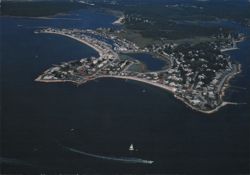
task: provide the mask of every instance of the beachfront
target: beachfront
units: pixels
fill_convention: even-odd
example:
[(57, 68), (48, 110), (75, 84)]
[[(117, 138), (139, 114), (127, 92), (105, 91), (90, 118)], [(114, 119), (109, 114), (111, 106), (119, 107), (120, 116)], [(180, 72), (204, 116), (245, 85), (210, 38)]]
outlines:
[[(112, 46), (102, 41), (88, 35), (88, 33), (97, 34), (89, 30), (68, 30), (64, 29), (60, 30), (56, 29), (46, 29), (41, 31), (41, 33), (56, 34), (71, 38), (91, 47), (99, 53), (99, 58), (83, 59), (77, 61), (73, 61), (53, 67), (47, 70), (34, 81), (43, 82), (71, 82), (80, 85), (92, 80), (100, 78), (114, 78), (131, 80), (149, 84), (165, 90), (173, 94), (178, 99), (185, 103), (189, 107), (197, 111), (208, 114), (214, 113), (224, 106), (232, 102), (224, 102), (223, 97), (228, 86), (230, 80), (241, 71), (240, 65), (231, 64), (224, 73), (220, 72), (212, 82), (207, 87), (207, 91), (196, 89), (192, 85), (186, 87), (181, 82), (182, 78), (177, 75), (178, 71), (170, 67), (164, 70), (152, 72), (143, 72), (145, 73), (130, 71), (129, 69), (132, 65), (139, 63), (138, 61), (134, 62), (126, 59), (120, 59), (118, 53), (112, 49)], [(201, 74), (199, 77), (203, 77)]]

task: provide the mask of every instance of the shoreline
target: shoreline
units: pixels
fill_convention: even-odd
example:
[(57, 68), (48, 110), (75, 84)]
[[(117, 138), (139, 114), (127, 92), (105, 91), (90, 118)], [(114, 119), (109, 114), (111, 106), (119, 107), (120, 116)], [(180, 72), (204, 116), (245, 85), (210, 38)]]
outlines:
[(227, 48), (219, 50), (222, 52), (226, 52), (234, 50), (238, 50), (240, 48), (236, 47), (231, 47), (233, 48)]
[[(111, 75), (97, 75), (94, 77), (89, 77), (89, 79), (83, 81), (65, 80), (56, 79), (52, 80), (42, 79), (42, 75), (41, 75), (34, 81), (41, 82), (50, 83), (69, 82), (73, 83), (77, 85), (81, 85), (89, 81), (94, 80), (100, 78), (113, 78), (131, 80), (140, 82), (148, 84), (165, 90), (173, 94), (175, 98), (181, 101), (187, 105), (187, 106), (196, 111), (207, 114), (211, 114), (218, 111), (221, 108), (229, 104), (233, 104), (231, 102), (227, 102), (223, 101), (223, 97), (225, 96), (225, 92), (229, 87), (229, 81), (235, 77), (235, 76), (241, 72), (241, 65), (239, 64), (235, 64), (233, 69), (232, 72), (230, 72), (223, 77), (218, 85), (217, 90), (218, 96), (219, 94), (218, 100), (217, 98), (219, 104), (214, 108), (212, 109), (207, 110), (199, 108), (191, 104), (184, 98), (179, 96), (175, 93), (177, 89), (173, 87), (167, 86), (167, 85), (155, 82), (141, 78), (129, 76)], [(96, 51), (98, 52), (99, 56), (103, 55), (103, 51), (97, 46), (94, 45), (83, 39), (79, 38), (63, 33), (57, 32), (53, 32), (46, 31), (40, 33), (55, 34), (65, 36), (78, 41), (92, 48)], [(226, 51), (237, 49), (239, 49), (237, 47), (227, 48)], [(220, 52), (224, 52), (225, 50), (223, 51)]]
[(107, 75), (101, 75), (91, 79), (87, 80), (84, 82), (79, 82), (71, 80), (42, 80), (40, 75), (37, 79), (35, 79), (36, 82), (53, 83), (62, 83), (69, 82), (78, 85), (78, 86), (90, 81), (102, 78), (110, 78), (119, 79), (130, 80), (139, 82), (143, 83), (156, 87), (160, 88), (169, 92), (174, 95), (175, 98), (179, 100), (185, 104), (190, 108), (195, 111), (200, 112), (206, 114), (211, 114), (216, 112), (223, 107), (230, 104), (234, 104), (231, 102), (227, 102), (222, 99), (225, 94), (225, 92), (228, 88), (229, 87), (228, 85), (229, 81), (235, 77), (235, 76), (241, 72), (241, 65), (238, 65), (239, 70), (235, 72), (228, 76), (223, 83), (223, 86), (219, 94), (220, 96), (221, 104), (216, 107), (216, 108), (209, 110), (203, 110), (195, 107), (190, 104), (184, 99), (181, 97), (176, 95), (175, 92), (175, 88), (167, 86), (162, 84), (151, 82), (148, 80), (146, 80), (139, 78), (127, 76)]
[(111, 24), (116, 25), (121, 25), (125, 23), (122, 22), (125, 18), (124, 14), (123, 16), (120, 17)]
[(102, 50), (101, 50), (98, 48), (94, 46), (86, 41), (82, 39), (77, 38), (63, 33), (55, 32), (42, 32), (40, 33), (49, 34), (54, 34), (63, 36), (68, 37), (72, 39), (76, 40), (90, 47), (96, 51), (96, 53), (97, 51), (100, 57), (102, 54)]
[(240, 64), (237, 65), (237, 69), (236, 71), (231, 73), (232, 74), (227, 76), (229, 77), (226, 77), (223, 83), (223, 85), (221, 89), (220, 90), (220, 98), (222, 99), (225, 95), (226, 91), (230, 86), (230, 80), (233, 80), (231, 79), (236, 78), (234, 77), (242, 72), (241, 66), (242, 68), (242, 65)]
[(61, 20), (68, 20), (75, 21), (79, 21), (82, 19), (78, 18), (64, 18), (56, 17), (62, 13), (58, 13), (58, 14), (46, 16), (18, 16), (6, 15), (2, 15), (2, 17), (11, 18), (24, 19), (22, 18), (27, 19), (33, 19), (48, 20), (54, 20), (52, 19)]

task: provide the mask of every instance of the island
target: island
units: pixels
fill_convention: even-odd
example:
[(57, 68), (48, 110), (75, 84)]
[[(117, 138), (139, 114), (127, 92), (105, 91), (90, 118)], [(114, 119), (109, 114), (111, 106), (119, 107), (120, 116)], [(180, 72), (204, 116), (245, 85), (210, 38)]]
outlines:
[[(82, 58), (78, 60), (74, 60), (56, 65), (46, 70), (43, 74), (38, 77), (35, 81), (48, 83), (53, 82), (72, 82), (81, 85), (89, 81), (101, 78), (116, 78), (137, 81), (161, 88), (173, 94), (178, 99), (185, 103), (189, 107), (196, 111), (208, 114), (214, 113), (224, 106), (232, 103), (223, 101), (224, 93), (228, 86), (229, 80), (241, 72), (241, 65), (232, 61), (229, 55), (223, 52), (233, 49), (237, 49), (237, 43), (243, 40), (244, 36), (240, 34), (224, 33), (214, 36), (213, 40), (196, 44), (186, 44), (167, 43), (158, 45), (156, 44), (142, 48), (124, 38), (119, 37), (120, 30), (114, 31), (111, 29), (99, 29), (95, 30), (85, 29), (66, 29), (46, 28), (35, 31), (36, 34), (43, 33), (60, 35), (71, 38), (91, 47), (99, 53), (98, 57)], [(155, 71), (150, 71), (141, 69), (143, 63), (126, 55), (131, 53), (148, 53), (154, 55), (164, 60), (168, 63), (163, 69)]]

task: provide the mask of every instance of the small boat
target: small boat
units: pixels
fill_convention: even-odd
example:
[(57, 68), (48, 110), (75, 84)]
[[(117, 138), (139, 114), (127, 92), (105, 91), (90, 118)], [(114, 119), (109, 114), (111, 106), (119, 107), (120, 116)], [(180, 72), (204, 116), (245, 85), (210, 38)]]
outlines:
[(129, 151), (134, 151), (134, 147), (132, 143), (129, 148)]

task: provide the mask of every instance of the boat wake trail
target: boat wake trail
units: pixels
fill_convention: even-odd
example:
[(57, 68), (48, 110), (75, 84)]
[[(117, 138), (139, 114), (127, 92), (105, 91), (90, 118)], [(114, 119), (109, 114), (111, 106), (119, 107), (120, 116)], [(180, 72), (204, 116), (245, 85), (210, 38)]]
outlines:
[(7, 164), (22, 165), (27, 166), (31, 166), (33, 165), (24, 161), (18, 160), (19, 159), (8, 158), (0, 157), (0, 164)]
[(87, 156), (99, 159), (114, 161), (123, 162), (123, 163), (140, 164), (152, 164), (155, 162), (151, 160), (145, 160), (140, 158), (130, 157), (113, 157), (100, 155), (94, 154), (89, 153), (74, 149), (69, 147), (63, 146), (61, 146), (65, 149), (69, 151), (73, 152)]

